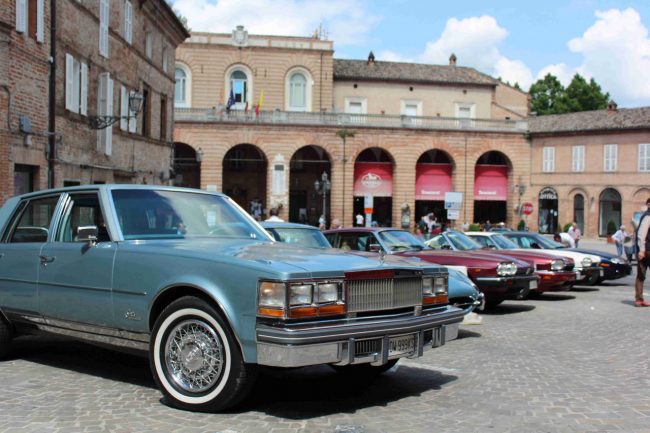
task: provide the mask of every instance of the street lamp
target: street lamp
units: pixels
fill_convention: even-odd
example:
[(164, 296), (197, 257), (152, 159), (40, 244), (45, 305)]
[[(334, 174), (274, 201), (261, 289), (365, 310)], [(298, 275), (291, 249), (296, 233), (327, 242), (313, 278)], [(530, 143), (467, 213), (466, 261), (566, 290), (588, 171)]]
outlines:
[(328, 193), (331, 189), (331, 182), (329, 181), (327, 173), (323, 171), (320, 182), (317, 178), (314, 182), (314, 187), (317, 193), (323, 197), (323, 215), (326, 219), (327, 209), (327, 204), (326, 202)]
[(343, 166), (342, 191), (342, 221), (344, 225), (345, 223), (345, 177), (346, 169), (345, 171), (347, 161), (346, 156), (346, 138), (349, 137), (353, 138), (355, 135), (355, 131), (350, 131), (346, 129), (343, 129), (336, 132), (336, 135), (342, 139), (343, 147), (343, 156), (342, 160)]
[(125, 116), (99, 115), (95, 116), (88, 116), (88, 122), (91, 129), (104, 129), (123, 119), (129, 120), (136, 117), (141, 110), (144, 99), (143, 95), (139, 92), (134, 91), (129, 94), (128, 109), (129, 107), (129, 115)]

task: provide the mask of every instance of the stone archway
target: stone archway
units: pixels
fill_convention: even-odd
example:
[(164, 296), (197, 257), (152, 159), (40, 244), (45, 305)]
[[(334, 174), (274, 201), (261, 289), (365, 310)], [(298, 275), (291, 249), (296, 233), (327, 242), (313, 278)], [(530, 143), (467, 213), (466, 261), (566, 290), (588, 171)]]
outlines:
[(266, 212), (267, 170), (268, 163), (264, 152), (259, 148), (251, 144), (239, 144), (228, 150), (223, 160), (223, 192), (229, 196), (256, 219), (261, 220)]
[(355, 216), (359, 214), (364, 214), (364, 200), (367, 195), (373, 197), (373, 208), (372, 221), (381, 226), (392, 226), (392, 205), (394, 160), (390, 154), (384, 149), (377, 147), (373, 147), (364, 150), (357, 157), (355, 161), (354, 172), (354, 184), (353, 211)]
[(621, 208), (622, 202), (620, 193), (615, 188), (607, 188), (601, 192), (599, 199), (599, 236), (605, 236), (613, 234), (621, 224)]
[(445, 193), (453, 191), (453, 175), (454, 163), (452, 158), (447, 152), (437, 149), (432, 149), (423, 153), (417, 161), (416, 166), (415, 203), (415, 223), (419, 222), (423, 216), (433, 213), (438, 222), (447, 223), (447, 213), (444, 206)]
[(194, 148), (187, 144), (179, 142), (174, 142), (174, 153), (173, 164), (174, 174), (173, 182), (174, 186), (194, 188), (200, 188), (201, 184), (201, 173), (202, 151), (197, 152)]
[(490, 151), (481, 155), (478, 159), (475, 166), (474, 199), (474, 222), (483, 223), (490, 221), (491, 224), (507, 221), (507, 204), (509, 180), (509, 176), (512, 165), (508, 157), (503, 153), (499, 151)]
[[(330, 218), (330, 200), (331, 190), (323, 191), (322, 180), (323, 174), (327, 176), (327, 181), (331, 183), (331, 159), (328, 153), (322, 147), (315, 145), (308, 145), (299, 149), (293, 154), (290, 163), (289, 221), (318, 225), (320, 216), (325, 215), (326, 226), (329, 226)], [(317, 179), (319, 183), (318, 191), (315, 186)]]

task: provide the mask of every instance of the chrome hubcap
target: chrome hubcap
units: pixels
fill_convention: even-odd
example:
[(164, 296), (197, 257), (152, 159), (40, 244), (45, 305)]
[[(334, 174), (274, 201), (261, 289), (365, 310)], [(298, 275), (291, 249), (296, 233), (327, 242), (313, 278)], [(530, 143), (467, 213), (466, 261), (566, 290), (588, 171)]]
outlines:
[(165, 360), (167, 368), (174, 382), (184, 390), (195, 393), (203, 392), (211, 388), (219, 379), (224, 364), (223, 351), (223, 346), (220, 339), (212, 328), (204, 322), (199, 320), (188, 320), (180, 323), (172, 330), (167, 338), (165, 350)]

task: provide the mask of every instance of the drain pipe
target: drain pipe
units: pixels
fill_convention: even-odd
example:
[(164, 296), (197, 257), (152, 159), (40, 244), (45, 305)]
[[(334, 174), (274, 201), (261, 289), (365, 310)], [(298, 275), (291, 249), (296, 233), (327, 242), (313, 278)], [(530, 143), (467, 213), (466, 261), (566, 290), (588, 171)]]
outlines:
[(55, 108), (56, 98), (55, 90), (56, 92), (56, 0), (50, 0), (50, 7), (51, 29), (50, 42), (51, 46), (50, 53), (50, 65), (49, 88), (48, 136), (49, 146), (48, 169), (48, 188), (54, 188), (55, 184), (55, 176), (54, 174), (56, 155)]

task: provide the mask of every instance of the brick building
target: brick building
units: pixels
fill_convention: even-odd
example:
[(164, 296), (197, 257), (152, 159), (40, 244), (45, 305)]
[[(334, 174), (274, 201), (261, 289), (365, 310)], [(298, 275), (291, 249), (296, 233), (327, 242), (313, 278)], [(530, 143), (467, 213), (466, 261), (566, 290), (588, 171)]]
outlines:
[[(374, 218), (381, 224), (409, 226), (424, 213), (433, 212), (441, 219), (446, 219), (444, 192), (463, 191), (464, 201), (459, 219), (470, 221), (500, 220), (513, 224), (517, 219), (516, 206), (529, 197), (518, 194), (530, 183), (530, 146), (525, 135), (529, 96), (471, 68), (458, 66), (453, 55), (449, 65), (437, 66), (375, 61), (372, 52), (366, 60), (333, 59), (333, 43), (322, 39), (249, 35), (241, 25), (230, 34), (196, 33), (177, 49), (175, 106), (176, 184), (226, 192), (246, 209), (259, 200), (265, 209), (281, 206), (281, 216), (292, 221), (316, 222), (323, 211), (331, 219), (338, 218), (350, 226), (356, 213), (363, 212), (365, 195), (374, 196)], [(331, 182), (331, 190), (324, 199), (313, 183), (325, 173)], [(262, 100), (259, 114), (253, 109)]]
[(645, 202), (650, 196), (650, 108), (618, 109), (610, 102), (610, 109), (550, 116), (531, 117), (529, 123), (532, 147), (531, 184), (537, 215), (538, 228), (542, 232), (552, 232), (575, 220), (587, 237), (606, 236), (611, 229), (623, 223), (631, 230), (630, 223), (635, 213), (645, 209)]
[[(144, 183), (168, 183), (173, 153), (172, 136), (175, 49), (189, 34), (164, 0), (137, 1), (123, 0), (52, 1), (36, 0), (3, 0), (0, 15), (1, 40), (0, 51), (10, 59), (8, 70), (0, 69), (0, 83), (4, 92), (0, 100), (0, 119), (8, 118), (0, 145), (0, 152), (8, 152), (5, 181), (2, 187), (3, 199), (15, 193), (47, 187), (48, 183), (48, 163), (53, 169), (51, 182), (53, 186), (113, 182)], [(122, 119), (104, 129), (97, 130), (90, 126), (91, 121), (99, 116), (126, 116), (132, 119)], [(134, 118), (129, 110), (129, 97), (136, 92), (144, 96), (141, 112)], [(50, 58), (54, 69), (54, 93), (49, 92)], [(19, 128), (20, 116), (29, 120), (30, 130)], [(53, 125), (48, 125), (48, 114), (52, 109)], [(49, 43), (55, 40), (54, 53)], [(52, 17), (53, 4), (57, 10)]]

